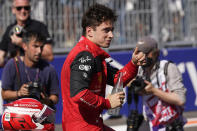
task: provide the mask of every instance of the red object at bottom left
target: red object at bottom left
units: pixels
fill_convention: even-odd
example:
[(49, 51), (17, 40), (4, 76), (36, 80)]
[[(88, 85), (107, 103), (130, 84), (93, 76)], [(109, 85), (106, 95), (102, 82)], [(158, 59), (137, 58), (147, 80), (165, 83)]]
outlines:
[(37, 100), (32, 98), (23, 98), (7, 104), (4, 105), (5, 108), (2, 117), (2, 126), (5, 131), (22, 130), (44, 131), (54, 131), (54, 123), (49, 123), (51, 122), (47, 120), (50, 114), (54, 113), (54, 110), (49, 107), (45, 105), (44, 105)]

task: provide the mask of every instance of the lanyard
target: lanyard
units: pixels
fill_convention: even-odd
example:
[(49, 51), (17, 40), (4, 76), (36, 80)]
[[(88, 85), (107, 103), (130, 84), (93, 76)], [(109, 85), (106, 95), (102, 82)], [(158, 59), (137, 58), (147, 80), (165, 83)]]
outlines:
[[(35, 81), (38, 82), (39, 80), (39, 73), (40, 71), (38, 67), (36, 70), (36, 74)], [(27, 70), (27, 68), (24, 64), (25, 68), (25, 72), (27, 76), (28, 81), (31, 82), (31, 80), (29, 74)]]

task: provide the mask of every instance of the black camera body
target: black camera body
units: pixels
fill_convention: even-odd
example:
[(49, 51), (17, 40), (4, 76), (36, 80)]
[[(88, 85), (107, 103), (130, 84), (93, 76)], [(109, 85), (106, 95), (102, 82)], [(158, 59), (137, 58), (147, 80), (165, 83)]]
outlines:
[(171, 123), (167, 125), (166, 130), (167, 131), (184, 131), (183, 126), (184, 125), (182, 121), (178, 119), (175, 120)]
[(132, 82), (130, 86), (134, 91), (134, 93), (137, 93), (145, 88), (147, 84), (145, 83), (143, 78), (141, 77), (136, 77), (136, 79)]
[(32, 82), (28, 83), (28, 89), (30, 96), (30, 97), (38, 99), (40, 99), (41, 87), (43, 86), (38, 82)]

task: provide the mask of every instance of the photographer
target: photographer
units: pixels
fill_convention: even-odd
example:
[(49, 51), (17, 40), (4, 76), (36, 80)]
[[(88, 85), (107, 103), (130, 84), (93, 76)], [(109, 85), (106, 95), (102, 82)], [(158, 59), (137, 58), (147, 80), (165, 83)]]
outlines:
[[(138, 88), (142, 87), (141, 91), (137, 89), (143, 96), (143, 110), (145, 117), (149, 122), (150, 130), (158, 131), (162, 130), (173, 131), (182, 131), (184, 123), (182, 115), (183, 109), (184, 104), (186, 100), (185, 96), (186, 94), (186, 90), (182, 82), (182, 78), (181, 74), (175, 64), (171, 62), (164, 60), (159, 60), (159, 50), (157, 46), (157, 42), (153, 38), (149, 37), (144, 37), (138, 42), (136, 47), (141, 51), (146, 54), (146, 59), (143, 61), (146, 63), (144, 66), (140, 66), (138, 70), (137, 84), (135, 79), (130, 85), (134, 88)], [(142, 82), (139, 82), (138, 78), (144, 78), (140, 80)]]
[(15, 14), (16, 20), (16, 21), (8, 26), (2, 38), (2, 40), (0, 43), (0, 65), (2, 68), (5, 64), (7, 59), (17, 56), (23, 55), (24, 52), (22, 48), (22, 40), (21, 36), (24, 30), (27, 31), (37, 31), (41, 33), (45, 38), (45, 43), (42, 54), (42, 58), (48, 61), (52, 61), (53, 59), (53, 54), (52, 47), (53, 41), (49, 34), (46, 24), (45, 26), (43, 23), (36, 20), (31, 19), (30, 15), (31, 11), (31, 9), (30, 0), (13, 0), (12, 7), (12, 12), (14, 16)]
[(5, 66), (3, 70), (2, 77), (2, 98), (8, 102), (10, 102), (20, 98), (35, 98), (40, 101), (44, 104), (46, 104), (54, 109), (54, 105), (58, 102), (59, 88), (59, 83), (56, 71), (55, 71), (54, 67), (47, 62), (41, 59), (41, 55), (43, 47), (44, 40), (45, 38), (40, 33), (36, 32), (30, 32), (30, 31), (23, 34), (23, 41), (22, 46), (25, 52), (24, 57), (16, 57), (9, 60)]

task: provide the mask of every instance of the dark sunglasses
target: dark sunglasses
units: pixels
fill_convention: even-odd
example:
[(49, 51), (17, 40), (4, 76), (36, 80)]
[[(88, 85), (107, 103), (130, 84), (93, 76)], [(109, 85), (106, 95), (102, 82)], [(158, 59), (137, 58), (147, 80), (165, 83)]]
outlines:
[(19, 7), (15, 7), (17, 11), (19, 11), (23, 8), (27, 11), (29, 11), (31, 7), (29, 6), (17, 6)]

